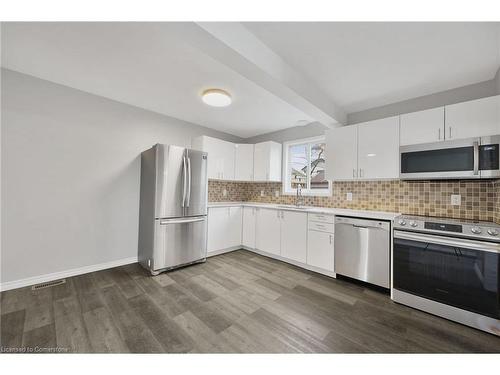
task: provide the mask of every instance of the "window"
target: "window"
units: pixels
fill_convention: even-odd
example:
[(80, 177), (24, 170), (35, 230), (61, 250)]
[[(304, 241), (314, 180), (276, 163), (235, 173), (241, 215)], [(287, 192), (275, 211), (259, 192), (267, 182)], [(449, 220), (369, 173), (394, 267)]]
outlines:
[(303, 195), (331, 195), (330, 182), (325, 179), (325, 141), (324, 137), (318, 137), (293, 141), (284, 143), (284, 159), (283, 193), (288, 194), (295, 194), (299, 183), (302, 188)]

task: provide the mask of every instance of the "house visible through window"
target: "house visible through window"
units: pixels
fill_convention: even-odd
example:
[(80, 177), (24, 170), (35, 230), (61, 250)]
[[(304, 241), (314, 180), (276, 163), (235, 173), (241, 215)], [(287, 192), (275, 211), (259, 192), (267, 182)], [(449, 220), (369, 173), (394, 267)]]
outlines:
[(304, 195), (330, 195), (330, 183), (325, 178), (325, 141), (323, 137), (292, 141), (284, 144), (284, 170), (283, 187), (284, 193), (295, 193), (299, 183)]

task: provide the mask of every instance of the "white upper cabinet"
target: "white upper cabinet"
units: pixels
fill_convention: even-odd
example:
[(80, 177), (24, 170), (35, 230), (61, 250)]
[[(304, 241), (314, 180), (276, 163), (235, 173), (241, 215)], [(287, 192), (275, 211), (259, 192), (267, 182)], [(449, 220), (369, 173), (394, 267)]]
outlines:
[(357, 126), (343, 126), (325, 131), (326, 143), (326, 176), (328, 180), (351, 180), (357, 178)]
[(234, 180), (235, 164), (235, 144), (219, 139), (206, 136), (201, 136), (193, 139), (192, 146), (194, 148), (208, 153), (208, 166), (207, 171), (209, 179)]
[(358, 177), (361, 179), (390, 179), (399, 177), (399, 116), (395, 116), (388, 118), (358, 124)]
[(280, 182), (281, 180), (282, 145), (279, 143), (270, 141), (254, 144), (254, 181), (271, 181)]
[(255, 249), (256, 231), (256, 207), (243, 207), (243, 214), (242, 237), (242, 245), (251, 249)]
[(445, 138), (448, 140), (485, 136), (500, 134), (500, 95), (471, 101), (445, 106)]
[(281, 216), (281, 256), (290, 259), (300, 262), (306, 263), (307, 253), (307, 213), (290, 211), (278, 211)]
[(253, 181), (254, 165), (254, 144), (235, 144), (235, 174), (234, 179), (240, 181)]
[(434, 142), (444, 140), (445, 135), (444, 128), (444, 123), (445, 111), (444, 107), (440, 107), (431, 109), (410, 113), (400, 115), (400, 145), (410, 145)]
[(280, 255), (281, 229), (281, 224), (280, 211), (272, 209), (257, 208), (256, 225), (256, 248), (261, 251), (277, 255)]

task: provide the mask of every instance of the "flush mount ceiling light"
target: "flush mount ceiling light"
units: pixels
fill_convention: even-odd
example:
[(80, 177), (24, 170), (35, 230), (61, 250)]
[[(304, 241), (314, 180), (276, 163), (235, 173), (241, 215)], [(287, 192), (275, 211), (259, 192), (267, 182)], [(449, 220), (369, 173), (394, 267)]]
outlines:
[(202, 94), (202, 98), (203, 102), (210, 106), (219, 107), (225, 107), (230, 105), (232, 101), (231, 95), (227, 92), (221, 89), (207, 89)]

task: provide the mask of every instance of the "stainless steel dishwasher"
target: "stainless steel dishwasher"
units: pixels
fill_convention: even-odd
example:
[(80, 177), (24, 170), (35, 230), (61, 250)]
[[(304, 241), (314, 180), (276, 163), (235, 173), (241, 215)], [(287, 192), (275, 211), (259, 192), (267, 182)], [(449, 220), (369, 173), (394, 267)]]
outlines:
[(386, 288), (390, 288), (390, 223), (385, 221), (337, 216), (336, 215), (334, 233), (335, 272), (339, 274), (380, 286)]

